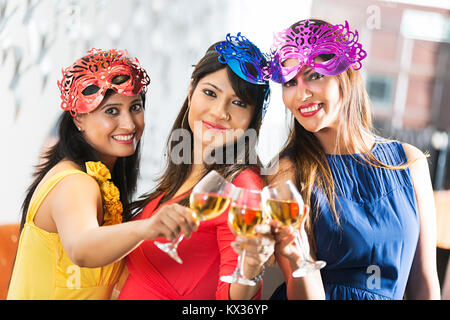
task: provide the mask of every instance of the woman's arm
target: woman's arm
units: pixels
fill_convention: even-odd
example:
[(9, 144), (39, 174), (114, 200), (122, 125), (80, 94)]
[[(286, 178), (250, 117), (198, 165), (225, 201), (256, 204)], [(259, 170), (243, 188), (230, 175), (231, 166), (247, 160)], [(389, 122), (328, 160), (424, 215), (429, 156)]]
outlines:
[(51, 217), (55, 223), (62, 244), (70, 259), (76, 264), (82, 267), (98, 267), (107, 265), (121, 259), (138, 246), (142, 241), (154, 239), (160, 236), (165, 237), (170, 240), (175, 238), (180, 231), (189, 236), (196, 226), (188, 209), (178, 205), (165, 206), (156, 214), (148, 219), (139, 220), (108, 226), (99, 226), (98, 219), (98, 213), (102, 214), (102, 202), (99, 187), (95, 180), (85, 175), (72, 175), (63, 179), (52, 191), (48, 197), (51, 204)]
[(414, 188), (417, 204), (420, 226), (420, 231), (417, 246), (408, 281), (406, 292), (407, 299), (440, 299), (440, 291), (437, 273), (436, 258), (436, 212), (433, 193), (427, 160), (423, 153), (415, 147), (407, 144), (403, 144), (408, 161), (414, 161), (409, 168)]
[[(300, 299), (298, 300), (310, 299), (314, 300), (325, 299), (325, 294), (320, 271), (315, 271), (310, 273), (305, 276), (298, 278), (292, 278), (292, 272), (297, 268), (299, 257), (298, 252), (294, 242), (294, 233), (292, 228), (280, 228), (279, 224), (274, 221), (271, 224), (276, 240), (275, 255), (277, 262), (285, 278), (287, 291), (287, 296), (289, 300)], [(283, 182), (289, 180), (295, 181), (294, 172), (294, 164), (287, 158), (282, 158), (279, 163), (279, 170), (268, 178), (269, 184), (274, 184)], [(302, 245), (309, 248), (309, 240), (304, 229), (304, 222), (301, 228)], [(314, 253), (310, 253), (311, 260), (314, 260)]]

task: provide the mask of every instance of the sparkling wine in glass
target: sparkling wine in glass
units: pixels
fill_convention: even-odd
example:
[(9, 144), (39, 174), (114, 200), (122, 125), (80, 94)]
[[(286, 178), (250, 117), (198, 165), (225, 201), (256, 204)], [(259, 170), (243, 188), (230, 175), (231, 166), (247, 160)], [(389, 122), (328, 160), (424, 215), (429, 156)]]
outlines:
[[(233, 191), (235, 187), (214, 170), (212, 170), (195, 185), (190, 195), (190, 207), (192, 210), (194, 220), (201, 221), (212, 219), (220, 215), (229, 207)], [(182, 259), (178, 256), (177, 248), (179, 244), (184, 238), (184, 234), (180, 234), (176, 239), (168, 243), (163, 243), (155, 241), (154, 244), (160, 249), (165, 252), (177, 262), (181, 264), (183, 263)]]
[(280, 222), (283, 227), (292, 226), (295, 231), (295, 245), (297, 246), (301, 261), (300, 262), (297, 269), (292, 273), (293, 277), (301, 277), (312, 271), (321, 269), (326, 265), (325, 261), (312, 261), (306, 258), (306, 254), (300, 240), (300, 227), (304, 218), (304, 202), (299, 192), (290, 179), (284, 183), (272, 186), (267, 186), (262, 189), (262, 199), (264, 206), (264, 210), (271, 218)]
[[(264, 222), (264, 213), (261, 204), (261, 191), (244, 189), (236, 187), (233, 197), (228, 216), (228, 224), (235, 235), (242, 236), (256, 236), (255, 226)], [(229, 283), (238, 283), (251, 286), (257, 285), (255, 281), (246, 278), (243, 272), (245, 253), (245, 245), (238, 258), (238, 262), (234, 274), (220, 277), (221, 281)]]
[(209, 193), (197, 192), (193, 191), (190, 196), (190, 207), (193, 211), (193, 215), (196, 220), (200, 221), (213, 219), (221, 214), (226, 210), (230, 203), (230, 198), (226, 196), (215, 193)]

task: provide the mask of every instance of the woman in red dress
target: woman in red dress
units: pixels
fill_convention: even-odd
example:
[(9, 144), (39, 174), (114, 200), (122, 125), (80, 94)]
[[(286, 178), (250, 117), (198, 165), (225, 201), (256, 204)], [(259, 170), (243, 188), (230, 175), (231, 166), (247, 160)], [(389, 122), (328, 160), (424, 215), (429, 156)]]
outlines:
[[(144, 196), (135, 204), (136, 220), (148, 218), (158, 213), (160, 209), (174, 206), (174, 210), (189, 206), (189, 195), (194, 185), (210, 171), (214, 170), (238, 187), (256, 190), (262, 190), (263, 180), (259, 170), (259, 161), (256, 155), (256, 140), (269, 94), (268, 81), (263, 80), (261, 70), (266, 62), (259, 49), (239, 34), (235, 37), (228, 35), (226, 41), (212, 45), (195, 67), (191, 79), (188, 95), (172, 128), (167, 147), (167, 165), (154, 190)], [(260, 299), (262, 290), (261, 280), (254, 286), (226, 283), (219, 280), (220, 276), (232, 274), (236, 266), (240, 243), (245, 242), (244, 274), (249, 279), (260, 280), (264, 264), (273, 252), (273, 242), (262, 236), (253, 239), (236, 237), (227, 226), (228, 209), (221, 216), (199, 223), (198, 229), (180, 243), (177, 251), (184, 264), (179, 264), (168, 255), (155, 246), (154, 241), (165, 242), (172, 240), (175, 236), (145, 241), (125, 258), (129, 274), (118, 299), (180, 299), (184, 300), (207, 299)], [(253, 53), (243, 57), (232, 52), (243, 45), (251, 49)]]

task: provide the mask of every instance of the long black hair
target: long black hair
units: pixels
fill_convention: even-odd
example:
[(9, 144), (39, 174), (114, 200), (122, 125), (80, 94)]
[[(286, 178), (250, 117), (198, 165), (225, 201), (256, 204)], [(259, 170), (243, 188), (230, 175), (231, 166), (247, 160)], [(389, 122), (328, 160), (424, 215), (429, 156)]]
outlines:
[[(101, 161), (99, 154), (85, 139), (82, 134), (76, 127), (72, 116), (69, 111), (64, 111), (58, 121), (58, 132), (59, 138), (57, 143), (53, 146), (44, 154), (42, 163), (36, 166), (36, 170), (33, 175), (34, 179), (32, 183), (27, 190), (26, 196), (22, 205), (22, 215), (20, 229), (21, 231), (26, 220), (27, 212), (33, 195), (37, 187), (45, 175), (57, 164), (64, 159), (72, 161), (85, 171), (85, 162), (92, 161)], [(136, 190), (139, 173), (140, 153), (140, 146), (141, 142), (139, 142), (133, 155), (126, 157), (119, 157), (116, 162), (111, 174), (112, 180), (119, 190), (120, 194), (120, 199), (123, 205), (123, 211), (122, 216), (124, 221), (130, 220), (130, 204), (132, 201), (132, 195)], [(108, 89), (105, 95), (104, 100), (114, 92), (113, 91)], [(141, 94), (143, 105), (145, 108), (145, 95)]]
[[(167, 141), (166, 148), (166, 165), (164, 171), (157, 180), (157, 185), (152, 191), (140, 197), (141, 198), (132, 204), (133, 215), (138, 214), (148, 203), (162, 193), (164, 193), (161, 203), (171, 199), (186, 180), (191, 172), (194, 161), (193, 156), (193, 143), (190, 144), (191, 162), (178, 164), (171, 161), (172, 150), (177, 146), (178, 142), (172, 139), (172, 133), (178, 129), (183, 129), (188, 130), (191, 139), (194, 135), (188, 123), (189, 101), (187, 96), (174, 123)], [(226, 68), (228, 77), (232, 87), (237, 96), (245, 103), (255, 106), (255, 110), (251, 121), (247, 130), (252, 128), (258, 136), (262, 121), (262, 109), (264, 102), (266, 93), (269, 88), (269, 85), (259, 85), (250, 83), (237, 76), (227, 65), (222, 63), (218, 60), (219, 54), (214, 47), (221, 42), (217, 42), (209, 47), (205, 54), (196, 65), (191, 77), (192, 81), (192, 86), (191, 95), (202, 78), (212, 73)], [(204, 163), (204, 176), (211, 170), (215, 170), (225, 178), (230, 179), (235, 176), (240, 172), (248, 168), (258, 170), (262, 165), (256, 153), (256, 139), (248, 139), (245, 135), (233, 144), (234, 146), (223, 146), (221, 151), (216, 150), (222, 155), (226, 156), (230, 150), (233, 152), (233, 163), (229, 165), (228, 161), (219, 161), (208, 163)], [(188, 195), (178, 202), (183, 205), (188, 205)], [(224, 160), (217, 157), (216, 160)], [(252, 162), (256, 157), (256, 163)], [(237, 147), (244, 145), (242, 148)]]

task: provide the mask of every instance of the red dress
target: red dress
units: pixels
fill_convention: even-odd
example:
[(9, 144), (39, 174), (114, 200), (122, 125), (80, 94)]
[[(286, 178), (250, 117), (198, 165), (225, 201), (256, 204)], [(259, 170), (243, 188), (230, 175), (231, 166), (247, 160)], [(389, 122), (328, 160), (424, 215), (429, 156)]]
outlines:
[[(130, 300), (140, 299), (157, 300), (202, 300), (229, 299), (229, 284), (219, 280), (219, 276), (232, 274), (236, 266), (238, 256), (230, 244), (236, 237), (229, 228), (227, 221), (228, 209), (221, 215), (213, 219), (201, 222), (197, 231), (193, 233), (189, 239), (185, 239), (178, 245), (178, 253), (184, 264), (179, 264), (155, 246), (152, 241), (145, 241), (127, 256), (126, 261), (127, 267), (130, 273), (126, 282), (120, 294), (119, 299)], [(256, 190), (262, 190), (263, 184), (261, 176), (253, 170), (245, 169), (234, 179), (233, 184), (238, 187)], [(141, 219), (150, 217), (155, 213), (155, 209), (160, 207), (161, 194), (147, 205), (142, 212), (134, 219)], [(185, 193), (166, 202), (168, 204), (175, 202), (185, 195)], [(261, 299), (262, 287), (252, 299)], [(159, 238), (154, 241), (167, 242), (165, 238)]]

